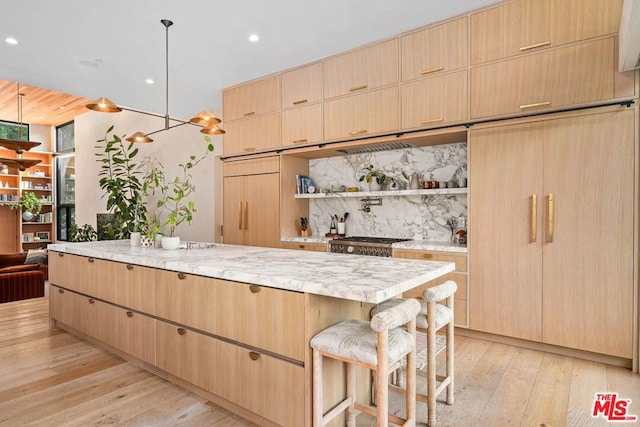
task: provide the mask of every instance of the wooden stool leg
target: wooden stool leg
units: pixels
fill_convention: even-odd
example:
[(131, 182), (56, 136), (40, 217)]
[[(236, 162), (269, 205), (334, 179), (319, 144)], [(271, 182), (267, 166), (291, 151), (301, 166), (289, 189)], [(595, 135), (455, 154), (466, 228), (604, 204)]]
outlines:
[(347, 409), (346, 419), (346, 423), (347, 427), (356, 427), (356, 413), (355, 409), (356, 395), (356, 372), (355, 365), (347, 362), (346, 370), (347, 392), (347, 397), (351, 400), (350, 404)]
[(447, 395), (446, 402), (450, 405), (454, 403), (454, 325), (453, 320), (447, 325), (446, 334), (446, 376), (450, 379), (450, 383), (447, 387)]
[[(427, 423), (429, 427), (435, 427), (436, 423), (436, 350), (436, 332), (435, 327), (429, 327), (427, 331), (427, 400), (428, 412)], [(427, 319), (435, 319), (435, 304), (427, 304)]]
[(377, 427), (388, 427), (388, 407), (389, 395), (388, 372), (389, 367), (387, 358), (388, 350), (388, 331), (384, 331), (382, 332), (378, 332), (378, 342), (377, 355), (378, 365), (376, 369), (376, 390), (377, 412)]
[(323, 361), (323, 355), (318, 351), (313, 348), (312, 355), (313, 359), (312, 378), (313, 400), (313, 427), (319, 427), (323, 426), (323, 371), (322, 367)]

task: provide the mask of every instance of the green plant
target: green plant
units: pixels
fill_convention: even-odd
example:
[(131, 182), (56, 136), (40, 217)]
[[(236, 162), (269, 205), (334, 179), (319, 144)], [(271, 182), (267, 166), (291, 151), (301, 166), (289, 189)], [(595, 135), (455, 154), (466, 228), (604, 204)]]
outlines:
[(123, 140), (124, 136), (121, 137), (115, 134), (109, 135), (113, 131), (114, 125), (105, 132), (105, 138), (97, 141), (100, 145), (94, 146), (104, 151), (96, 154), (101, 165), (98, 175), (100, 177), (99, 184), (104, 193), (102, 197), (107, 197), (106, 209), (114, 214), (115, 226), (105, 230), (109, 238), (127, 239), (131, 232), (140, 230), (147, 209), (142, 202), (142, 185), (138, 177), (142, 174), (139, 164), (133, 163), (139, 149), (133, 147), (133, 143), (126, 144)]
[(69, 229), (69, 240), (72, 242), (86, 242), (96, 240), (97, 236), (97, 233), (93, 226), (89, 224), (85, 224), (79, 227), (74, 222)]
[(370, 184), (374, 178), (378, 184), (383, 185), (386, 178), (385, 174), (375, 169), (371, 163), (369, 166), (363, 168), (362, 170), (364, 174), (360, 176), (359, 181), (361, 182), (365, 181)]
[(25, 211), (30, 211), (34, 215), (38, 215), (44, 205), (44, 201), (38, 198), (34, 192), (25, 192), (22, 196), (20, 201), (13, 202), (9, 205), (12, 210), (18, 209), (20, 208)]
[[(204, 136), (208, 144), (205, 153), (199, 158), (193, 155), (190, 156), (188, 161), (179, 165), (181, 173), (172, 179), (167, 178), (164, 166), (156, 160), (147, 158), (142, 162), (146, 171), (143, 177), (142, 184), (142, 194), (147, 198), (156, 200), (155, 207), (159, 210), (158, 214), (154, 213), (147, 221), (147, 233), (151, 232), (157, 234), (159, 230), (158, 224), (166, 225), (169, 229), (169, 236), (174, 237), (176, 227), (185, 221), (190, 224), (196, 211), (195, 202), (189, 199), (195, 190), (190, 171), (203, 160), (215, 149), (209, 136)], [(161, 217), (163, 212), (167, 214), (163, 223)]]

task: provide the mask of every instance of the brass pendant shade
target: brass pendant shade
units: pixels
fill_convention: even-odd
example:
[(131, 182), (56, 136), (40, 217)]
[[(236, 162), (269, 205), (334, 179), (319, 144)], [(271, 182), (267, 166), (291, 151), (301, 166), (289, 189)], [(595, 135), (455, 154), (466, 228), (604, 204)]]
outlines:
[(120, 112), (123, 110), (114, 103), (105, 97), (102, 97), (86, 105), (87, 108), (94, 111), (111, 113)]
[(127, 138), (124, 138), (128, 141), (134, 143), (148, 143), (153, 142), (153, 139), (148, 136), (142, 132), (136, 132)]
[[(149, 135), (186, 124), (201, 126), (203, 127), (200, 132), (211, 135), (220, 135), (226, 132), (216, 125), (222, 122), (219, 118), (205, 110), (201, 111), (197, 116), (193, 117), (188, 121), (179, 120), (170, 118), (168, 104), (168, 74), (169, 70), (168, 61), (168, 31), (173, 22), (167, 19), (162, 19), (161, 22), (165, 28), (166, 38), (165, 54), (166, 77), (166, 113), (164, 116), (130, 108), (120, 107), (105, 97), (100, 98), (86, 105), (87, 108), (94, 111), (112, 113), (118, 112), (125, 110), (158, 117), (162, 117), (166, 120), (164, 128), (146, 134), (142, 132), (137, 132), (125, 139), (130, 142), (135, 143), (149, 143), (154, 141)], [(180, 123), (172, 126), (169, 126), (170, 120)]]

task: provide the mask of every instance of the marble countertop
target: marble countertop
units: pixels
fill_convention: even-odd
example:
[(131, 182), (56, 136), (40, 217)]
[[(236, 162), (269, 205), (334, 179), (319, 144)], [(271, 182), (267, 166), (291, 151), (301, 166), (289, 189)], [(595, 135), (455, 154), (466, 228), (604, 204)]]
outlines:
[(455, 263), (352, 255), (233, 245), (215, 244), (209, 248), (168, 250), (130, 246), (129, 240), (74, 243), (60, 243), (48, 245), (49, 250), (179, 272), (288, 290), (372, 303), (378, 303), (407, 291), (454, 270)]
[[(467, 246), (459, 244), (447, 242), (440, 242), (424, 240), (411, 240), (404, 242), (400, 242), (392, 244), (392, 248), (404, 249), (425, 250), (439, 251), (448, 252), (467, 253)], [(317, 236), (294, 236), (292, 237), (285, 237), (280, 240), (284, 242), (309, 243), (327, 243), (332, 239), (327, 237)]]

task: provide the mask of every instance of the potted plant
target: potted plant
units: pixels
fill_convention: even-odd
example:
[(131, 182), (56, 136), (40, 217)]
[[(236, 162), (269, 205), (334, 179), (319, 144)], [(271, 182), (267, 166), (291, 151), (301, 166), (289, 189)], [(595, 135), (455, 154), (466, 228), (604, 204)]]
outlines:
[[(164, 166), (156, 160), (147, 158), (143, 163), (146, 171), (142, 181), (142, 194), (151, 199), (155, 199), (155, 208), (159, 211), (152, 216), (152, 220), (147, 222), (147, 232), (158, 233), (158, 223), (167, 226), (169, 230), (168, 235), (162, 235), (162, 247), (168, 249), (178, 249), (180, 242), (179, 237), (175, 236), (175, 229), (185, 221), (190, 224), (196, 211), (195, 202), (189, 199), (195, 190), (195, 186), (192, 182), (191, 170), (207, 157), (209, 153), (213, 151), (214, 147), (209, 137), (205, 135), (205, 139), (208, 143), (205, 153), (199, 158), (193, 155), (190, 156), (188, 161), (179, 165), (181, 172), (171, 180), (167, 178)], [(163, 213), (165, 219), (162, 223)]]
[(386, 178), (385, 174), (374, 168), (375, 167), (371, 164), (362, 169), (363, 173), (358, 180), (361, 182), (366, 181), (369, 185), (369, 191), (379, 191), (384, 183)]
[(20, 208), (23, 210), (22, 217), (24, 221), (30, 221), (41, 211), (44, 201), (38, 198), (34, 192), (25, 192), (22, 196), (20, 201), (13, 202), (9, 205), (10, 209), (14, 210)]
[(141, 202), (142, 192), (142, 185), (139, 178), (142, 172), (139, 164), (135, 163), (135, 158), (138, 153), (138, 149), (133, 147), (134, 143), (125, 143), (122, 137), (115, 134), (110, 135), (113, 131), (114, 125), (107, 130), (103, 139), (96, 141), (101, 145), (96, 145), (95, 148), (103, 149), (103, 153), (96, 153), (97, 161), (101, 163), (100, 172), (98, 173), (100, 186), (104, 193), (102, 197), (107, 199), (106, 209), (114, 214), (114, 226), (106, 230), (107, 236), (112, 239), (125, 239), (130, 237), (130, 233), (140, 231), (142, 219), (145, 215), (145, 205)]
[(81, 226), (78, 226), (74, 223), (69, 230), (69, 240), (72, 242), (85, 242), (94, 241), (97, 237), (97, 233), (93, 226), (89, 224), (85, 224)]

